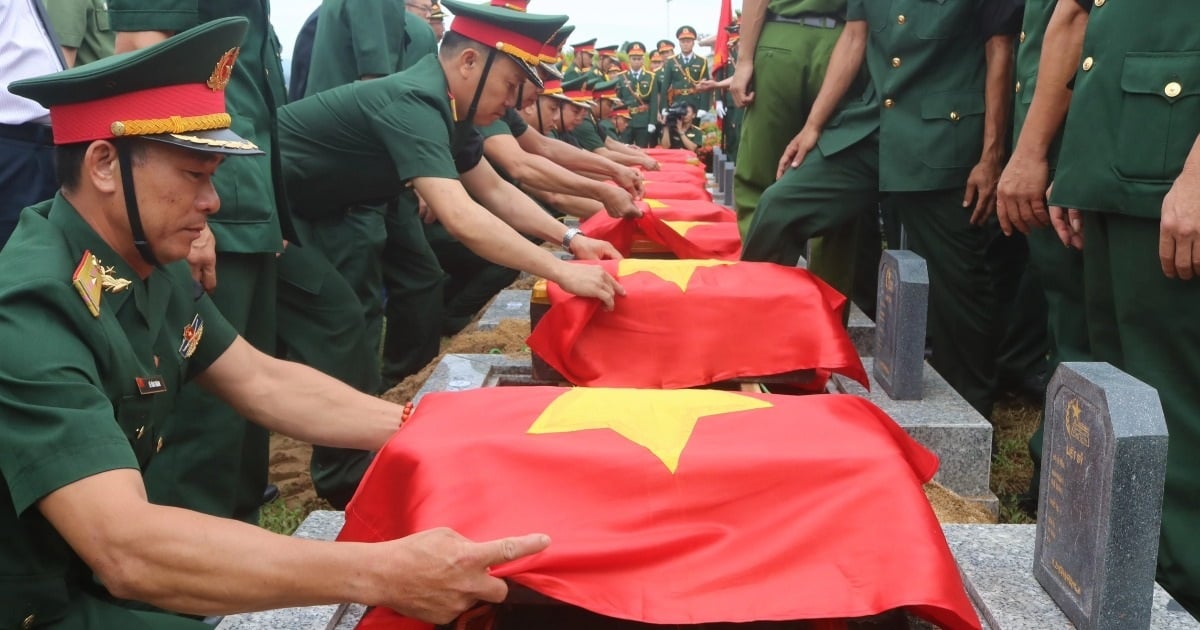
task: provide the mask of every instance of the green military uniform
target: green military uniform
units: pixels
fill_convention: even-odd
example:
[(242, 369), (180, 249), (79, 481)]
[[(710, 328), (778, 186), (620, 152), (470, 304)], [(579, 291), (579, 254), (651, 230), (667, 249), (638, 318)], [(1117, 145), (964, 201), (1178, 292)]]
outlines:
[[(707, 59), (695, 52), (686, 60), (681, 53), (665, 61), (663, 67), (660, 94), (660, 109), (682, 102), (690, 103), (697, 110), (708, 110), (711, 106), (711, 93), (697, 91), (697, 85), (702, 81), (711, 78)], [(695, 30), (687, 26), (679, 28), (676, 34), (677, 39), (690, 37), (694, 40), (696, 36)]]
[(865, 21), (869, 31), (866, 59), (873, 81), (863, 93), (847, 100), (825, 128), (816, 148), (763, 195), (745, 243), (743, 258), (794, 264), (807, 239), (874, 215), (883, 192), (888, 194), (908, 232), (911, 249), (928, 261), (930, 280), (929, 332), (933, 345), (932, 364), (954, 388), (987, 417), (995, 396), (996, 299), (986, 251), (999, 232), (995, 226), (977, 227), (969, 224), (971, 210), (961, 206), (968, 174), (981, 158), (984, 126), (985, 40), (1008, 25), (998, 16), (988, 21), (984, 0), (935, 5), (919, 0), (895, 0), (891, 3), (849, 0), (847, 19)]
[[(561, 68), (564, 83), (575, 79), (581, 76), (588, 78), (604, 78), (599, 69), (593, 64), (585, 70), (580, 68), (578, 59), (574, 59), (568, 66), (564, 60), (564, 64)], [(596, 48), (595, 45), (597, 40), (593, 38), (589, 40), (583, 41), (572, 45), (573, 50), (576, 57), (584, 53), (591, 55), (594, 61)]]
[[(699, 148), (704, 146), (704, 133), (698, 126), (691, 125), (683, 135), (690, 141), (695, 144)], [(679, 136), (672, 134), (670, 138), (670, 149), (679, 149), (686, 148)]]
[(593, 151), (605, 147), (604, 138), (598, 124), (590, 113), (585, 119), (572, 133), (577, 140), (581, 148), (588, 151)]
[[(228, 349), (238, 334), (193, 280), (185, 262), (154, 265), (151, 246), (138, 246), (139, 260), (125, 260), (109, 243), (121, 236), (100, 234), (90, 225), (105, 209), (93, 206), (76, 208), (61, 194), (23, 212), (17, 229), (0, 255), (0, 265), (11, 272), (0, 279), (0, 404), (0, 628), (49, 627), (74, 630), (139, 629), (202, 629), (202, 623), (161, 613), (133, 611), (119, 607), (78, 554), (39, 511), (39, 500), (90, 476), (121, 469), (152, 471), (176, 450), (196, 448), (172, 412), (187, 381), (201, 373)], [(134, 53), (104, 59), (84, 67), (10, 84), (11, 91), (51, 108), (57, 144), (85, 145), (97, 140), (115, 142), (128, 186), (139, 166), (129, 142), (139, 142), (137, 126), (125, 125), (122, 141), (114, 137), (112, 107), (95, 101), (118, 96), (144, 120), (168, 120), (186, 104), (177, 99), (141, 98), (143, 91), (207, 85), (216, 92), (224, 89), (221, 69), (232, 63), (227, 52), (242, 41), (246, 20), (219, 20)], [(177, 118), (176, 135), (140, 135), (146, 145), (161, 142), (205, 152), (259, 154), (253, 145), (226, 129)], [(142, 216), (164, 211), (160, 204), (124, 208), (131, 227), (123, 242), (143, 230)], [(193, 115), (208, 119), (225, 115), (217, 106), (193, 101)]]
[[(725, 112), (722, 124), (722, 149), (728, 160), (736, 164), (740, 139), (740, 135), (744, 117), (744, 109), (737, 106), (730, 90), (723, 90), (718, 97), (723, 104)], [(738, 56), (738, 48), (736, 44), (737, 39), (730, 39), (729, 62), (714, 72), (714, 80), (721, 81), (733, 76)], [(736, 34), (739, 28), (735, 25), (728, 28), (732, 34)]]
[[(618, 97), (628, 107), (630, 116), (629, 131), (630, 143), (643, 148), (651, 147), (652, 135), (648, 128), (657, 124), (656, 108), (659, 99), (658, 90), (659, 85), (655, 73), (650, 71), (646, 66), (639, 70), (631, 69), (619, 76)], [(626, 51), (631, 58), (638, 56), (644, 58), (646, 52), (645, 47), (641, 42), (630, 42)]]
[[(227, 108), (233, 119), (232, 130), (260, 146), (266, 155), (233, 160), (221, 167), (212, 180), (222, 201), (220, 212), (208, 221), (216, 240), (218, 287), (212, 297), (226, 319), (256, 348), (273, 355), (276, 341), (276, 256), (291, 225), (277, 203), (276, 174), (273, 163), (275, 109), (287, 100), (280, 59), (280, 47), (269, 20), (269, 0), (109, 0), (111, 28), (116, 31), (181, 31), (220, 17), (241, 16), (251, 21), (226, 92)], [(181, 394), (180, 411), (167, 422), (179, 426), (181, 444), (145, 474), (148, 494), (153, 502), (183, 507), (218, 516), (236, 516), (255, 522), (267, 482), (268, 432), (247, 422), (207, 392), (193, 384)]]
[[(1054, 205), (1083, 210), (1085, 303), (1093, 360), (1109, 362), (1158, 390), (1170, 434), (1157, 578), (1193, 615), (1200, 615), (1200, 540), (1196, 536), (1200, 515), (1200, 465), (1196, 456), (1200, 449), (1200, 351), (1200, 322), (1194, 314), (1200, 309), (1200, 293), (1195, 280), (1168, 279), (1161, 270), (1158, 253), (1162, 200), (1178, 176), (1200, 130), (1200, 33), (1194, 28), (1195, 4), (1186, 0), (1171, 0), (1153, 4), (1113, 2), (1098, 3), (1091, 11), (1051, 200)], [(1180, 201), (1195, 211), (1194, 198)]]
[[(1028, 237), (1030, 270), (1036, 277), (1044, 293), (1047, 318), (1047, 333), (1049, 341), (1048, 373), (1052, 374), (1061, 361), (1090, 361), (1091, 357), (1083, 297), (1083, 261), (1081, 252), (1064, 247), (1051, 227), (1033, 230)], [(1034, 95), (1039, 64), (1046, 29), (1056, 4), (1054, 0), (1026, 0), (1023, 28), (1017, 51), (1014, 114), (1014, 139), (1019, 136)], [(1039, 480), (1037, 472), (1041, 459), (1042, 429), (1041, 424), (1030, 441), (1030, 451), (1035, 470), (1029, 497), (1036, 497)], [(1049, 180), (1053, 181), (1062, 136), (1051, 144), (1048, 160), (1051, 170)]]
[(45, 8), (61, 45), (76, 49), (75, 66), (84, 65), (113, 54), (116, 34), (110, 29), (107, 2), (103, 0), (44, 0)]

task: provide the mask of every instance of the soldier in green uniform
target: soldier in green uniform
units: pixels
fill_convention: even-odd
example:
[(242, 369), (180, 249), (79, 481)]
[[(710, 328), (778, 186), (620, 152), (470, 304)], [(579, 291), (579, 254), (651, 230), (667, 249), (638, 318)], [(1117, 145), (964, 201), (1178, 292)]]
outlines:
[(702, 82), (701, 89), (706, 91), (713, 90), (720, 90), (714, 100), (718, 115), (722, 118), (722, 149), (728, 159), (736, 164), (741, 130), (745, 110), (737, 104), (730, 89), (738, 57), (738, 46), (740, 25), (736, 23), (727, 27), (729, 52), (728, 63), (713, 71), (713, 80)]
[(675, 120), (668, 120), (660, 141), (660, 148), (679, 149), (684, 149), (694, 152), (699, 151), (704, 145), (704, 132), (694, 124), (696, 112), (693, 106), (685, 103), (686, 113)]
[[(780, 180), (762, 196), (745, 243), (743, 258), (794, 264), (807, 240), (873, 215), (883, 195), (897, 208), (913, 251), (927, 260), (930, 278), (929, 332), (933, 347), (931, 362), (947, 381), (987, 418), (995, 398), (996, 298), (986, 250), (1001, 233), (986, 221), (993, 209), (995, 186), (1004, 159), (1012, 90), (1008, 86), (1019, 14), (1010, 5), (981, 0), (934, 6), (920, 0), (895, 0), (891, 3), (851, 0), (847, 6), (847, 23), (831, 66), (840, 72), (827, 75), (808, 119), (779, 162)], [(865, 59), (873, 80), (861, 94), (848, 93)]]
[[(511, 108), (516, 89), (527, 77), (540, 86), (536, 65), (541, 46), (567, 18), (560, 16), (539, 16), (495, 7), (446, 2), (442, 4), (457, 15), (443, 41), (439, 57), (427, 56), (408, 70), (381, 79), (342, 86), (290, 104), (280, 110), (280, 133), (286, 186), (296, 203), (295, 211), (314, 220), (337, 215), (347, 205), (400, 193), (411, 185), (446, 229), (465, 245), (491, 261), (541, 276), (562, 278), (573, 291), (608, 299), (619, 289), (607, 274), (581, 273), (528, 242), (469, 197), (459, 177), (477, 198), (510, 224), (535, 237), (568, 246), (583, 258), (610, 254), (611, 247), (568, 230), (508, 184), (499, 179), (481, 154), (483, 141), (472, 125), (489, 125)], [(434, 269), (430, 290), (388, 296), (406, 309), (409, 325), (396, 330), (406, 337), (389, 336), (387, 342), (399, 354), (407, 352), (407, 364), (414, 372), (436, 356), (442, 321), (441, 272), (417, 218), (412, 216), (412, 264)], [(486, 47), (473, 38), (515, 37), (527, 48), (512, 48), (511, 40), (493, 39)], [(496, 33), (497, 27), (480, 27), (481, 15), (505, 24), (509, 30)], [(347, 122), (344, 126), (330, 127), (331, 118)], [(496, 41), (507, 42), (503, 51), (492, 47)]]
[(507, 588), (487, 574), (489, 565), (545, 548), (545, 537), (535, 536), (477, 545), (443, 530), (382, 544), (315, 543), (273, 534), (249, 525), (148, 502), (139, 471), (150, 471), (177, 446), (165, 422), (184, 382), (195, 379), (269, 428), (303, 440), (375, 449), (388, 440), (401, 423), (401, 407), (357, 392), (310, 368), (268, 357), (245, 342), (196, 284), (183, 260), (220, 203), (214, 187), (214, 171), (259, 153), (253, 143), (232, 132), (222, 98), (247, 21), (219, 19), (137, 52), (101, 60), (80, 69), (13, 83), (11, 90), (51, 108), (62, 190), (54, 199), (26, 210), (0, 261), (10, 272), (0, 283), (0, 431), (0, 628), (200, 630), (211, 626), (184, 617), (121, 608), (116, 600), (136, 600), (179, 613), (217, 615), (282, 606), (306, 606), (354, 600), (392, 607), (431, 622), (446, 622), (479, 599), (501, 601)]
[[(232, 130), (258, 145), (267, 154), (233, 161), (223, 167), (214, 179), (222, 204), (222, 212), (208, 222), (211, 233), (195, 242), (190, 258), (195, 276), (211, 294), (222, 314), (248, 342), (261, 351), (274, 354), (276, 341), (277, 259), (286, 237), (294, 239), (276, 169), (274, 127), (276, 106), (287, 102), (278, 41), (269, 21), (269, 0), (109, 0), (111, 29), (118, 32), (116, 48), (120, 52), (155, 43), (175, 33), (219, 17), (242, 16), (251, 21), (226, 93), (227, 105), (234, 119)], [(159, 460), (159, 465), (145, 475), (148, 493), (153, 502), (179, 506), (219, 516), (235, 516), (255, 523), (267, 484), (268, 434), (196, 385), (187, 385), (181, 395), (180, 412), (173, 415), (164, 431), (170, 432), (178, 448)]]
[[(1030, 256), (1030, 271), (1035, 274), (1044, 292), (1047, 309), (1047, 330), (1050, 343), (1048, 373), (1052, 374), (1061, 361), (1090, 361), (1091, 356), (1083, 294), (1083, 261), (1081, 252), (1063, 247), (1051, 227), (1045, 196), (1048, 186), (1053, 180), (1061, 143), (1061, 130), (1071, 96), (1068, 84), (1078, 64), (1087, 13), (1074, 2), (1059, 3), (1053, 0), (1027, 0), (1023, 26), (1017, 53), (1014, 116), (1015, 150), (999, 181), (997, 193), (997, 214), (1006, 235), (1018, 230), (1027, 236)], [(1031, 512), (1036, 510), (1043, 429), (1040, 425), (1029, 442), (1035, 472), (1024, 502)], [(1044, 63), (1040, 63), (1044, 50), (1053, 50)]]
[(597, 40), (593, 38), (572, 45), (573, 55), (573, 60), (571, 64), (562, 68), (563, 82), (569, 82), (580, 76), (588, 77), (598, 75), (599, 71), (592, 64), (596, 49), (595, 45)]
[(440, 42), (444, 34), (444, 13), (439, 3), (433, 2), (430, 14), (428, 21), (434, 33), (436, 42)]
[(110, 29), (107, 2), (103, 0), (44, 0), (45, 7), (59, 41), (68, 68), (86, 64), (113, 54), (116, 34)]
[[(676, 37), (679, 42), (680, 53), (664, 62), (660, 102), (662, 109), (678, 103), (689, 103), (698, 111), (710, 109), (710, 93), (699, 90), (701, 82), (711, 78), (707, 60), (693, 51), (696, 38), (696, 30), (689, 26), (682, 26), (676, 32)], [(666, 121), (662, 118), (660, 124)]]
[(663, 54), (657, 50), (653, 50), (649, 56), (649, 63), (648, 70), (657, 76), (663, 65)]
[(617, 52), (620, 45), (610, 45), (608, 46), (599, 47), (595, 50), (599, 60), (597, 71), (600, 77), (605, 80), (610, 80), (617, 76), (620, 71), (620, 60)]
[[(1063, 241), (1083, 250), (1084, 298), (1093, 359), (1110, 363), (1158, 390), (1170, 435), (1157, 579), (1192, 615), (1200, 615), (1200, 540), (1196, 536), (1200, 515), (1200, 467), (1196, 455), (1200, 450), (1200, 352), (1200, 320), (1195, 317), (1200, 300), (1196, 277), (1200, 267), (1200, 92), (1200, 34), (1195, 27), (1195, 3), (1182, 0), (1154, 3), (1088, 2), (1090, 11), (1051, 197), (1051, 220)], [(1044, 89), (1040, 79), (1034, 105)]]
[(654, 111), (659, 98), (657, 94), (658, 86), (654, 72), (644, 67), (646, 49), (643, 43), (634, 41), (625, 48), (631, 69), (619, 76), (618, 96), (628, 109), (630, 144), (644, 148), (651, 146), (651, 136), (655, 130), (657, 117)]
[(611, 112), (612, 106), (621, 102), (617, 97), (618, 79), (612, 80), (595, 80), (591, 82), (591, 101), (582, 121), (572, 130), (581, 148), (625, 166), (638, 167), (648, 170), (655, 170), (659, 168), (658, 162), (638, 149), (628, 146), (606, 136), (599, 127), (599, 121), (606, 119)]
[(607, 135), (624, 144), (632, 144), (632, 129), (630, 126), (631, 115), (628, 107), (623, 104), (614, 108), (609, 119), (600, 123), (604, 128)]

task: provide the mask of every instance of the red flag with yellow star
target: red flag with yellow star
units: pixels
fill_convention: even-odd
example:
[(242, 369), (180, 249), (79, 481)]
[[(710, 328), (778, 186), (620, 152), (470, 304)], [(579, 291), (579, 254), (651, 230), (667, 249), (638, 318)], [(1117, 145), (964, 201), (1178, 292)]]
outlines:
[(617, 261), (581, 261), (574, 264), (600, 264), (623, 285), (628, 295), (618, 298), (614, 311), (605, 311), (598, 300), (570, 295), (553, 282), (548, 284), (551, 307), (527, 340), (528, 347), (574, 385), (683, 389), (736, 378), (766, 376), (802, 370), (820, 370), (843, 374), (866, 385), (867, 378), (860, 359), (841, 321), (846, 298), (806, 270), (765, 263), (706, 260), (659, 260), (625, 259)]
[[(366, 542), (391, 540), (434, 527), (449, 527), (476, 541), (541, 531), (553, 540), (547, 551), (493, 568), (493, 574), (563, 602), (607, 616), (658, 624), (857, 618), (902, 607), (949, 630), (980, 628), (953, 559), (921, 487), (936, 471), (938, 460), (867, 400), (846, 395), (778, 396), (710, 390), (669, 391), (532, 387), (502, 387), (429, 395), (421, 401), (411, 419), (379, 453), (349, 507), (340, 540)], [(399, 615), (376, 609), (360, 627), (392, 628)]]
[(704, 186), (693, 182), (672, 182), (652, 181), (646, 180), (644, 184), (644, 197), (663, 199), (696, 200), (712, 201), (712, 195)]
[(666, 169), (655, 171), (643, 171), (643, 177), (645, 182), (667, 183), (676, 183), (689, 184), (701, 187), (707, 186), (707, 179), (705, 173), (700, 167), (693, 168), (689, 167), (685, 169)]
[(696, 200), (678, 200), (646, 198), (637, 203), (642, 212), (652, 211), (661, 219), (671, 221), (732, 222), (736, 222), (736, 214), (728, 208), (710, 201)]
[(737, 224), (731, 221), (719, 222), (665, 220), (659, 217), (656, 211), (647, 208), (641, 217), (625, 219), (615, 218), (603, 213), (595, 214), (581, 224), (581, 228), (588, 236), (609, 242), (625, 257), (633, 255), (634, 241), (645, 240), (658, 245), (681, 259), (706, 259), (739, 260), (741, 251), (741, 239)]
[(672, 162), (681, 163), (700, 164), (700, 161), (694, 152), (684, 149), (665, 149), (657, 147), (642, 149), (648, 156), (662, 163)]

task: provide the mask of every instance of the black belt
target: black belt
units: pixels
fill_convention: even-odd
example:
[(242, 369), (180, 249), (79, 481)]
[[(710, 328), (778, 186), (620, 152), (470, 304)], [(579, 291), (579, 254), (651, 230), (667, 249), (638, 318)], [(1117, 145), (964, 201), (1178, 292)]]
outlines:
[(844, 18), (837, 16), (814, 14), (803, 14), (795, 16), (784, 16), (776, 14), (772, 12), (768, 12), (766, 16), (766, 21), (770, 23), (779, 23), (796, 24), (829, 29), (836, 28), (844, 24)]
[(50, 126), (36, 123), (27, 123), (20, 125), (14, 125), (0, 124), (0, 138), (19, 141), (49, 145), (53, 145), (53, 134)]

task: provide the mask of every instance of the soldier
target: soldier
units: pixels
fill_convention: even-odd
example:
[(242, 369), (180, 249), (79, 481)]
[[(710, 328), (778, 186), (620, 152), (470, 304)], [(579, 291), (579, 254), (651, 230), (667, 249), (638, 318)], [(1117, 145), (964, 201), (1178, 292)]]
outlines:
[(714, 71), (712, 81), (702, 82), (701, 89), (706, 91), (720, 90), (715, 99), (717, 113), (722, 120), (722, 150), (735, 164), (737, 156), (744, 109), (737, 104), (730, 89), (734, 72), (737, 63), (740, 26), (737, 22), (727, 27), (729, 55), (727, 63)]
[(631, 144), (643, 148), (651, 147), (651, 136), (656, 130), (655, 122), (657, 119), (654, 111), (658, 98), (657, 91), (659, 86), (653, 71), (643, 68), (646, 50), (644, 44), (634, 41), (627, 46), (626, 50), (631, 69), (620, 76), (618, 95), (628, 110), (628, 130)]
[(596, 48), (596, 52), (600, 60), (598, 71), (601, 78), (605, 80), (610, 80), (616, 77), (617, 74), (621, 72), (621, 63), (617, 52), (620, 46), (616, 45), (611, 45)]
[(109, 28), (108, 9), (106, 0), (46, 0), (44, 4), (59, 40), (62, 52), (68, 67), (87, 64), (113, 54), (115, 45), (115, 33)]
[(580, 76), (589, 77), (598, 75), (598, 70), (593, 67), (592, 61), (596, 50), (595, 45), (597, 40), (595, 38), (572, 44), (574, 58), (571, 65), (562, 67), (563, 82), (569, 82)]
[(663, 54), (657, 50), (654, 51), (649, 54), (649, 72), (657, 76), (661, 70), (663, 63)]
[[(1200, 267), (1200, 116), (1195, 115), (1197, 85), (1191, 81), (1200, 65), (1200, 35), (1194, 27), (1195, 3), (1183, 0), (1154, 3), (1079, 2), (1090, 14), (1081, 48), (1046, 49), (1041, 65), (1054, 77), (1052, 56), (1077, 62), (1072, 96), (1050, 200), (1050, 218), (1063, 243), (1082, 249), (1084, 301), (1093, 360), (1109, 362), (1158, 390), (1170, 435), (1156, 579), (1193, 615), (1200, 615), (1200, 540), (1196, 535), (1200, 514), (1200, 465), (1196, 456), (1200, 449), (1200, 352), (1200, 321), (1194, 316), (1200, 300), (1196, 277)], [(1069, 0), (1059, 4), (1074, 43), (1082, 30), (1079, 7), (1067, 7)], [(1039, 74), (1035, 110), (1045, 89)], [(1035, 123), (1033, 109), (1025, 127)]]
[(686, 113), (673, 120), (668, 120), (665, 124), (664, 132), (660, 140), (660, 148), (685, 149), (697, 153), (704, 145), (704, 133), (694, 124), (696, 112), (694, 107), (689, 103), (682, 104), (686, 109)]
[(582, 148), (625, 166), (638, 167), (648, 170), (655, 170), (659, 168), (657, 162), (641, 151), (621, 143), (604, 135), (599, 126), (599, 121), (607, 118), (613, 105), (622, 102), (616, 97), (618, 80), (592, 82), (592, 97), (582, 123), (576, 126), (574, 133)]
[[(710, 93), (699, 90), (701, 82), (711, 78), (707, 60), (693, 52), (696, 38), (696, 31), (691, 26), (681, 26), (676, 33), (680, 48), (680, 54), (666, 61), (663, 66), (662, 91), (662, 107), (669, 107), (678, 103), (689, 103), (698, 111), (710, 109)], [(659, 122), (665, 122), (665, 118)]]
[[(884, 193), (899, 213), (913, 251), (928, 260), (930, 277), (929, 331), (933, 346), (932, 365), (985, 417), (990, 416), (996, 385), (997, 302), (987, 251), (1000, 232), (986, 221), (993, 208), (996, 181), (1004, 159), (1012, 90), (997, 87), (1010, 81), (1014, 35), (1020, 18), (1012, 6), (979, 1), (961, 9), (926, 12), (923, 0), (896, 0), (889, 4), (863, 0), (849, 0), (847, 22), (829, 65), (839, 72), (827, 74), (811, 114), (778, 163), (778, 180), (762, 197), (745, 241), (744, 258), (794, 264), (807, 240), (873, 216)], [(865, 60), (873, 80), (859, 96), (849, 91)]]
[(444, 34), (444, 13), (439, 3), (433, 2), (432, 9), (428, 21), (435, 35), (436, 41), (440, 42)]
[(622, 105), (615, 108), (612, 113), (609, 123), (611, 127), (610, 137), (614, 137), (617, 141), (627, 144), (633, 144), (632, 132), (633, 130), (630, 124), (632, 118), (628, 106)]
[[(459, 178), (479, 200), (530, 235), (566, 246), (582, 257), (609, 255), (610, 247), (566, 229), (498, 176), (482, 156), (482, 139), (472, 125), (490, 125), (514, 105), (516, 88), (527, 78), (540, 85), (536, 67), (542, 46), (565, 20), (565, 16), (538, 16), (495, 7), (447, 1), (441, 3), (456, 14), (437, 57), (427, 56), (410, 69), (375, 81), (358, 82), (303, 99), (280, 110), (279, 130), (286, 184), (297, 203), (296, 211), (317, 220), (336, 215), (348, 205), (413, 188), (452, 235), (485, 258), (505, 266), (562, 278), (572, 290), (609, 300), (619, 288), (609, 276), (581, 273), (525, 240), (469, 197)], [(388, 295), (402, 310), (402, 322), (388, 337), (387, 346), (406, 358), (400, 374), (414, 373), (437, 355), (441, 324), (441, 272), (424, 236), (414, 208), (407, 242), (412, 244), (409, 269), (423, 270), (410, 278), (408, 292)], [(344, 126), (330, 127), (330, 119), (348, 121)], [(503, 41), (503, 50), (493, 47)]]
[(154, 629), (201, 630), (211, 626), (192, 619), (118, 606), (127, 599), (190, 615), (218, 615), (283, 606), (309, 606), (354, 600), (394, 608), (431, 622), (447, 622), (478, 600), (501, 601), (506, 593), (504, 582), (488, 576), (488, 566), (545, 548), (548, 539), (535, 536), (477, 545), (443, 529), (383, 544), (316, 543), (278, 535), (241, 523), (148, 502), (139, 469), (150, 470), (175, 446), (161, 424), (185, 381), (194, 378), (268, 428), (307, 441), (376, 450), (397, 430), (402, 408), (354, 390), (305, 366), (270, 358), (244, 341), (195, 283), (184, 260), (207, 219), (221, 206), (212, 178), (226, 155), (231, 162), (261, 155), (253, 143), (232, 132), (223, 97), (248, 22), (233, 17), (209, 23), (141, 50), (78, 69), (12, 84), (12, 90), (51, 108), (62, 188), (54, 199), (26, 210), (0, 261), (5, 269), (21, 269), (0, 281), (0, 410), (0, 574), (0, 625), (6, 628)]

